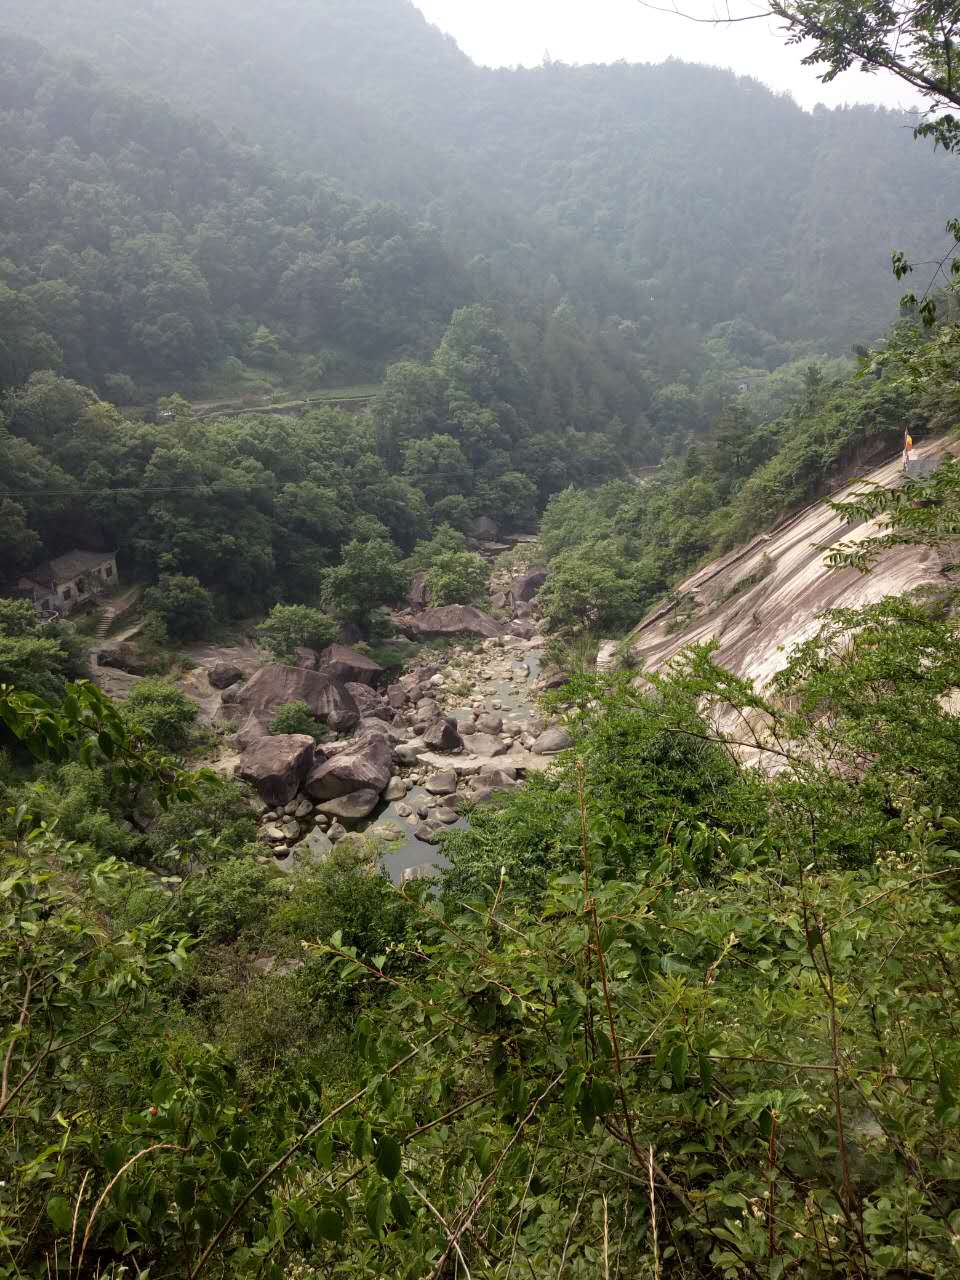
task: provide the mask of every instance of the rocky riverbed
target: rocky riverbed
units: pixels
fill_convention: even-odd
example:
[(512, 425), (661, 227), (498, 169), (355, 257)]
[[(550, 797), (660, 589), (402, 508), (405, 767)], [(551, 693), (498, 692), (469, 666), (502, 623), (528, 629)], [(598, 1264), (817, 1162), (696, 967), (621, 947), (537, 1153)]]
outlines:
[[(336, 645), (320, 654), (302, 651), (299, 666), (265, 665), (251, 674), (222, 661), (208, 666), (202, 679), (214, 688), (223, 685), (215, 718), (232, 723), (234, 752), (222, 763), (256, 790), (262, 858), (288, 872), (305, 861), (323, 859), (340, 841), (376, 841), (384, 865), (396, 881), (428, 874), (443, 861), (439, 838), (445, 830), (464, 825), (469, 807), (522, 784), (529, 771), (546, 769), (571, 740), (562, 725), (547, 723), (538, 709), (538, 694), (551, 680), (541, 669), (543, 641), (538, 629), (535, 596), (546, 575), (536, 570), (514, 579), (494, 578), (490, 614), (458, 605), (397, 615), (397, 627), (409, 635), (452, 637), (453, 644), (414, 664), (393, 682), (363, 653)], [(331, 740), (318, 744), (305, 735), (269, 735), (267, 728), (280, 705), (303, 701), (331, 731)]]

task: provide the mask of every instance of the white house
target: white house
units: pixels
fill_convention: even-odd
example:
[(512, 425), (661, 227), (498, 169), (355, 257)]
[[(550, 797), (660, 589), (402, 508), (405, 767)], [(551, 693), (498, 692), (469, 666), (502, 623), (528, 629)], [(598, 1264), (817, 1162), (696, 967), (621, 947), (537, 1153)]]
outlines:
[(68, 613), (117, 584), (118, 578), (115, 552), (97, 552), (74, 550), (35, 567), (20, 579), (18, 587), (43, 612)]

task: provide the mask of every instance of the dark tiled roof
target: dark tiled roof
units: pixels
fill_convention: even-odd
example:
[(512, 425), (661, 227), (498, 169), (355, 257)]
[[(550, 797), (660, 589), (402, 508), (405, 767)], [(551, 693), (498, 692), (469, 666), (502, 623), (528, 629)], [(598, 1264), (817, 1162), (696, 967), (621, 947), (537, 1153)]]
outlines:
[(25, 579), (44, 586), (54, 586), (70, 581), (79, 575), (96, 569), (114, 559), (115, 552), (97, 552), (75, 550), (37, 566), (24, 575)]

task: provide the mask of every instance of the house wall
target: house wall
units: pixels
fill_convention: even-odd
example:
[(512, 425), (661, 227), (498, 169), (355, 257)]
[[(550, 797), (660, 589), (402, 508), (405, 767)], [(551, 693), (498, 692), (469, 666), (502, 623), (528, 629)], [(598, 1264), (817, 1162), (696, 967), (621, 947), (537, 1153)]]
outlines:
[(80, 575), (67, 582), (57, 584), (52, 606), (64, 612), (68, 612), (89, 600), (101, 592), (117, 583), (117, 572), (115, 559), (111, 558), (95, 568)]

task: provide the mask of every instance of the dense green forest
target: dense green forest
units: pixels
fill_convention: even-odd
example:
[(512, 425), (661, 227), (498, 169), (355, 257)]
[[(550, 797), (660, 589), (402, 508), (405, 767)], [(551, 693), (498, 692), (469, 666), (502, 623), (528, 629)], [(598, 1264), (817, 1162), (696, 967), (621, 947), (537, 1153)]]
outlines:
[(129, 400), (138, 393), (125, 379), (165, 391), (193, 383), (200, 371), (231, 358), (270, 368), (282, 351), (311, 355), (318, 383), (331, 359), (349, 368), (382, 362), (385, 356), (428, 351), (459, 301), (469, 295), (467, 281), (440, 245), (437, 233), (383, 204), (364, 205), (324, 179), (287, 176), (258, 149), (229, 141), (210, 124), (176, 113), (162, 103), (109, 87), (92, 72), (52, 60), (30, 41), (9, 39), (0, 51), (0, 150), (3, 166), (0, 272), (3, 278), (3, 381), (18, 383), (34, 368), (58, 367)]
[[(434, 232), (465, 278), (444, 270), (448, 298), (497, 304), (523, 359), (557, 305), (567, 299), (601, 361), (604, 335), (615, 332), (649, 383), (694, 385), (715, 371), (718, 346), (731, 365), (766, 370), (792, 357), (846, 349), (880, 335), (897, 303), (898, 288), (886, 269), (893, 247), (929, 258), (960, 198), (955, 170), (945, 157), (913, 144), (906, 117), (870, 108), (807, 113), (753, 81), (685, 64), (488, 71), (475, 67), (407, 2), (285, 4), (268, 12), (255, 0), (226, 4), (39, 0), (28, 9), (0, 4), (0, 24), (33, 36), (67, 62), (60, 91), (71, 107), (53, 126), (89, 108), (90, 90), (69, 85), (79, 71), (75, 54), (92, 59), (98, 72), (217, 122), (226, 135), (263, 148), (291, 172), (318, 171), (364, 199), (397, 202), (420, 232), (400, 222), (356, 233), (324, 208), (314, 229), (286, 235), (289, 259), (269, 240), (269, 265), (248, 264), (271, 296), (286, 281), (274, 318), (297, 340), (318, 340), (302, 313), (323, 315), (328, 291), (348, 280), (348, 313), (355, 304), (378, 335), (356, 353), (369, 361), (386, 353), (397, 308), (407, 342), (420, 340), (398, 299), (421, 269), (425, 319), (436, 300)], [(218, 237), (216, 217), (203, 208), (204, 251), (189, 254), (198, 270), (234, 273)], [(264, 229), (243, 227), (245, 242), (255, 253)], [(180, 173), (173, 200), (196, 196)], [(225, 354), (247, 358), (236, 340)]]
[[(941, 258), (944, 223), (960, 211), (956, 159), (910, 139), (902, 117), (874, 109), (805, 112), (754, 82), (686, 65), (477, 69), (405, 0), (1, 0), (0, 121), (0, 1280), (596, 1280), (953, 1280), (960, 1270), (960, 974), (959, 463), (846, 504), (850, 527), (879, 518), (873, 538), (831, 561), (865, 570), (896, 546), (944, 565), (925, 590), (823, 615), (764, 687), (718, 667), (711, 645), (689, 648), (666, 670), (596, 672), (598, 640), (622, 636), (693, 567), (761, 532), (903, 444), (956, 427), (960, 309), (954, 284), (898, 309), (890, 252)], [(960, 25), (944, 0), (914, 9), (773, 0), (790, 31), (814, 38), (823, 71), (891, 60), (939, 106), (960, 106), (952, 55)], [(362, 752), (384, 785), (454, 803), (427, 879), (391, 884), (379, 835), (320, 820), (305, 778), (340, 802), (340, 778)], [(77, 547), (117, 552), (123, 594), (69, 618), (39, 612), (18, 587), (22, 572)], [(508, 763), (502, 665), (535, 677), (544, 645), (544, 689), (527, 722), (559, 747), (550, 768)], [(400, 615), (413, 583), (446, 615), (490, 609), (485, 640), (422, 639)], [(340, 700), (341, 721), (288, 694), (261, 723), (231, 721), (231, 704), (263, 676)], [(481, 689), (492, 701), (491, 773), (479, 768), (450, 716)], [(369, 381), (360, 411), (284, 399)], [(104, 643), (136, 660), (115, 701), (102, 692)], [(234, 413), (188, 401), (253, 390), (282, 403)], [(247, 751), (299, 760), (292, 792), (273, 764), (251, 785)], [(430, 778), (446, 738), (463, 748)], [(292, 825), (291, 849), (268, 833), (274, 822)], [(950, 152), (951, 116), (933, 126)]]

